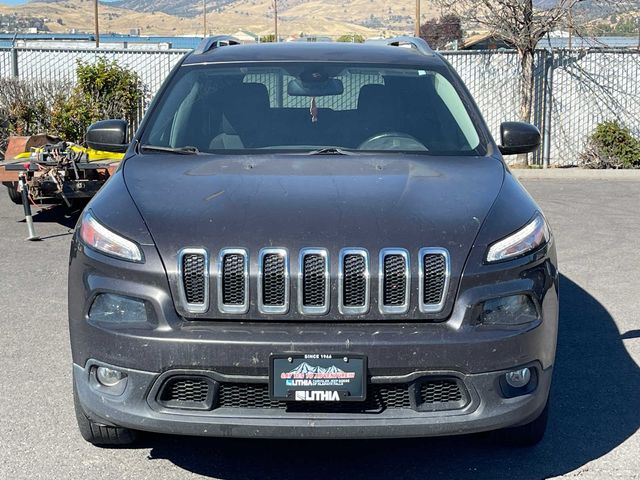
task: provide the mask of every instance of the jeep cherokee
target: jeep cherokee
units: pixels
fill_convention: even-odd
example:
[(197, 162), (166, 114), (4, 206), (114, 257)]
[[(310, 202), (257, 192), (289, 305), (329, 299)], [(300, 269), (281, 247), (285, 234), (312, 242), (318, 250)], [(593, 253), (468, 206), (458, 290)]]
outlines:
[(69, 315), (77, 421), (84, 439), (96, 444), (125, 444), (133, 441), (137, 430), (189, 435), (283, 438), (354, 438), (450, 435), (501, 429), (510, 441), (529, 445), (541, 440), (545, 430), (558, 324), (558, 277), (554, 240), (541, 210), (507, 168), (502, 155), (533, 152), (540, 146), (540, 132), (530, 124), (503, 123), (500, 147), (494, 142), (472, 98), (451, 66), (420, 39), (400, 38), (376, 44), (301, 44), (239, 45), (230, 37), (213, 37), (180, 61), (154, 100), (134, 137), (129, 142), (125, 121), (100, 121), (89, 128), (86, 142), (95, 149), (127, 152), (120, 168), (84, 210), (73, 237), (69, 270)]

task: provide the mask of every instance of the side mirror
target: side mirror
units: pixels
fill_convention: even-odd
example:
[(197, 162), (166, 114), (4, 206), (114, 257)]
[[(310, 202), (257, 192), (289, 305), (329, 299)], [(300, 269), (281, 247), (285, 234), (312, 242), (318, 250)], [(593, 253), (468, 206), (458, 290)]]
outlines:
[(536, 151), (539, 147), (541, 143), (541, 134), (537, 127), (528, 123), (520, 122), (505, 122), (501, 124), (501, 144), (499, 148), (503, 155), (512, 155), (530, 153)]
[(126, 121), (117, 119), (99, 121), (93, 124), (87, 129), (86, 136), (86, 142), (89, 147), (96, 150), (118, 153), (122, 153), (126, 152), (128, 145), (127, 137), (128, 125)]

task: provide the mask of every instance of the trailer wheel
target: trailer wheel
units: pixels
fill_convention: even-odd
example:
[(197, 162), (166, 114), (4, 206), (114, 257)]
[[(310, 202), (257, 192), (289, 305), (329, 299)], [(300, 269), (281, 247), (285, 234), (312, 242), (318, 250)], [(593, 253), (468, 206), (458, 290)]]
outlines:
[(5, 182), (4, 184), (7, 188), (9, 197), (12, 202), (16, 204), (21, 205), (22, 203), (22, 197), (20, 192), (18, 192), (17, 186), (18, 186), (17, 182)]

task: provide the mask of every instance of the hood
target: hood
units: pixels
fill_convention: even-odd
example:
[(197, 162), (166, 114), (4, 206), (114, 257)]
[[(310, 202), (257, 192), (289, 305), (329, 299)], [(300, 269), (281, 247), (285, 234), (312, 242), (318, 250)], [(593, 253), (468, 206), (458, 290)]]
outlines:
[[(206, 247), (214, 259), (221, 247), (243, 247), (249, 251), (251, 267), (256, 267), (258, 251), (264, 247), (286, 247), (293, 261), (302, 247), (322, 247), (329, 250), (333, 275), (339, 250), (346, 247), (364, 247), (371, 253), (371, 272), (376, 271), (378, 250), (388, 247), (406, 248), (413, 256), (423, 247), (444, 247), (450, 251), (452, 272), (450, 291), (454, 291), (466, 259), (481, 226), (500, 190), (505, 174), (503, 163), (491, 157), (428, 157), (408, 155), (381, 156), (369, 155), (343, 156), (282, 154), (265, 156), (159, 155), (138, 155), (124, 162), (124, 176), (128, 189), (149, 229), (170, 277), (175, 274), (178, 250), (187, 247)], [(452, 300), (441, 314), (446, 315)]]

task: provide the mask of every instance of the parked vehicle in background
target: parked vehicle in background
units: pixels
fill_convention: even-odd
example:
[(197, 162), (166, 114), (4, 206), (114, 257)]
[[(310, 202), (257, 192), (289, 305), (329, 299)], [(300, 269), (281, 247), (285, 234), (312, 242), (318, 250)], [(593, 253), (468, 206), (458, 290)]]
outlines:
[(283, 438), (355, 438), (447, 435), (502, 429), (502, 437), (521, 444), (536, 444), (545, 432), (558, 326), (558, 276), (554, 240), (541, 210), (507, 168), (501, 155), (531, 152), (541, 144), (537, 128), (521, 123), (503, 123), (501, 146), (497, 147), (468, 92), (450, 65), (418, 38), (397, 38), (380, 45), (326, 44), (238, 45), (228, 37), (208, 39), (176, 67), (157, 96), (135, 137), (128, 143), (123, 122), (96, 123), (86, 134), (89, 147), (105, 150), (130, 145), (120, 168), (84, 211), (73, 238), (69, 271), (69, 313), (76, 413), (82, 436), (96, 445), (132, 443), (137, 430), (193, 435)]

